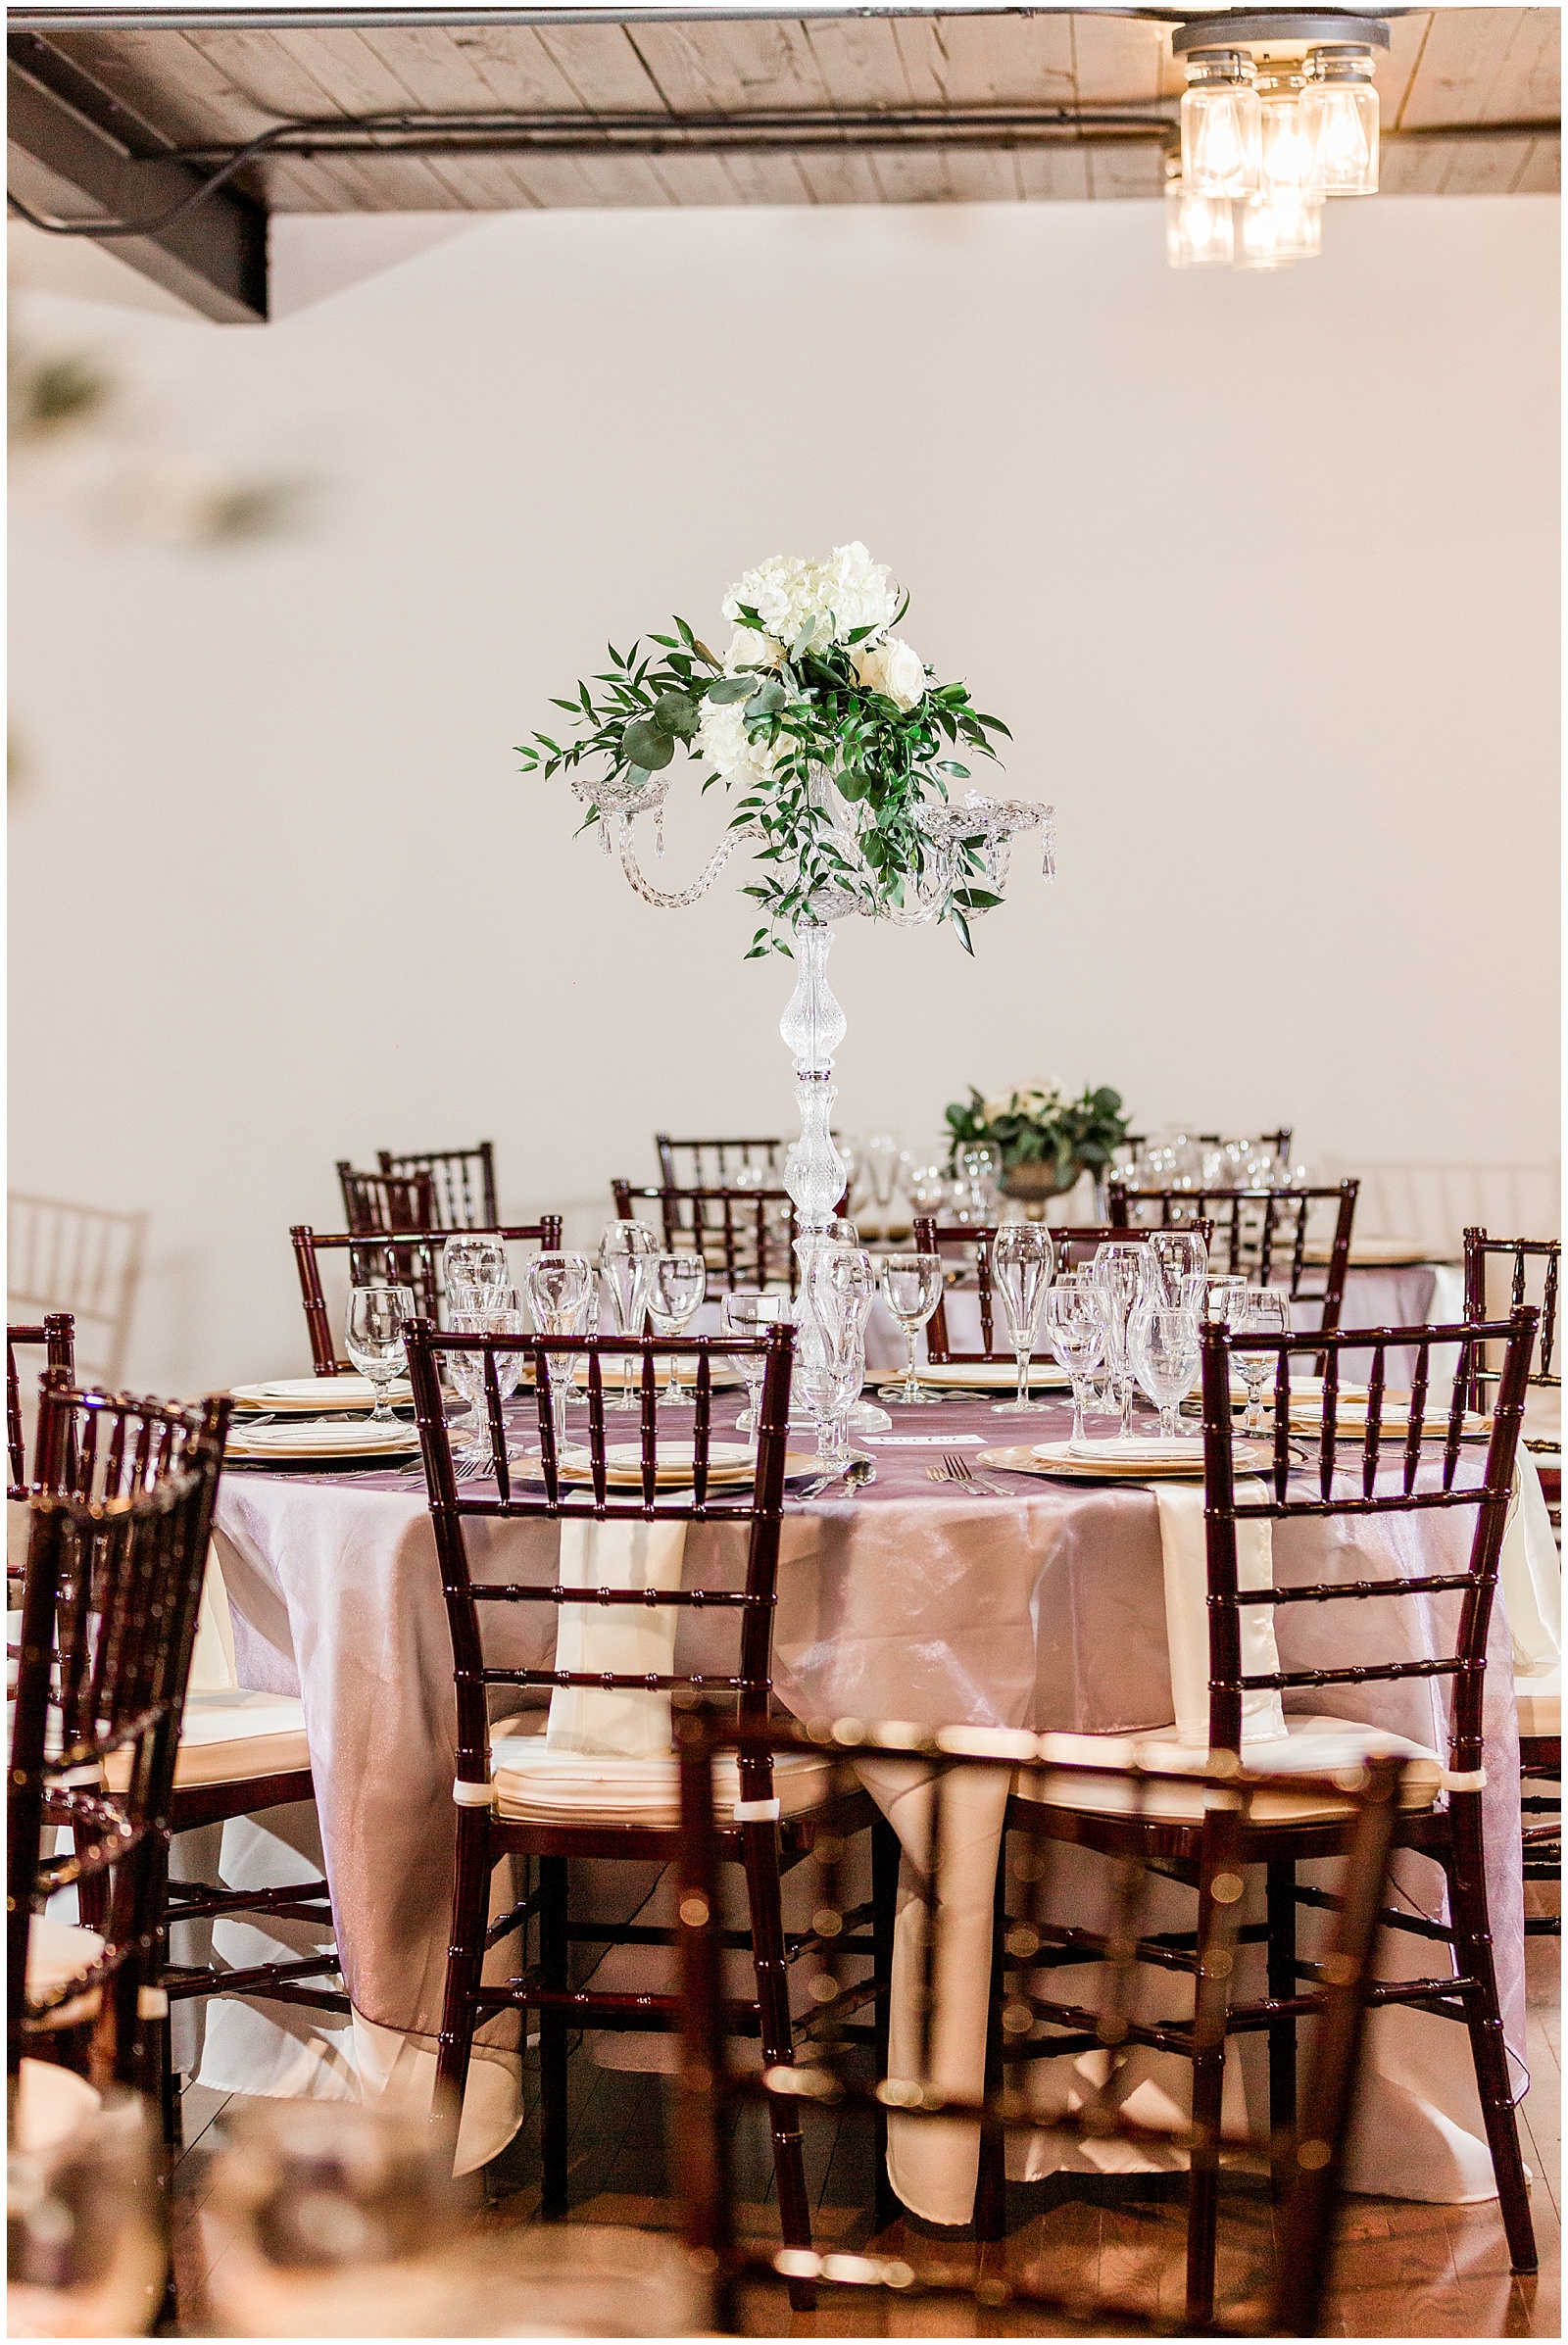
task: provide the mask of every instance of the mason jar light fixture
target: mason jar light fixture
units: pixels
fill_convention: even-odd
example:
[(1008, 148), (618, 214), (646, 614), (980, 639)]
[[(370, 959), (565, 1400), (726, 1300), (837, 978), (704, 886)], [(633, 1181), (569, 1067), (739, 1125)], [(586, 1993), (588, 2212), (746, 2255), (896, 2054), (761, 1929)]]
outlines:
[(1193, 196), (1230, 199), (1257, 191), (1260, 172), (1260, 107), (1250, 58), (1235, 47), (1196, 50), (1185, 59), (1189, 86), (1181, 101), (1182, 174), (1185, 186)]
[(1255, 82), (1260, 106), (1260, 192), (1298, 193), (1307, 186), (1312, 150), (1302, 122), (1299, 101), (1305, 75), (1298, 64), (1269, 60), (1259, 65)]
[(1250, 269), (1273, 269), (1321, 255), (1323, 200), (1294, 189), (1268, 190), (1236, 206), (1235, 266)]
[(1379, 97), (1373, 83), (1373, 52), (1361, 43), (1338, 43), (1313, 48), (1306, 57), (1306, 77), (1299, 101), (1301, 127), (1309, 153), (1307, 187), (1321, 196), (1363, 195), (1377, 193), (1379, 162)]
[(1185, 186), (1177, 157), (1169, 158), (1165, 196), (1167, 261), (1171, 267), (1180, 269), (1229, 267), (1234, 259), (1233, 208), (1229, 199), (1193, 195)]

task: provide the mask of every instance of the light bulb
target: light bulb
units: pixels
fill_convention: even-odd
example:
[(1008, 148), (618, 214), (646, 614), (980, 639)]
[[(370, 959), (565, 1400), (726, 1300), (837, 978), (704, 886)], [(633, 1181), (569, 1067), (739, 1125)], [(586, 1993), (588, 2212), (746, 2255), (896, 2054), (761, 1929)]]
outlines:
[(1377, 192), (1379, 154), (1379, 100), (1371, 81), (1371, 52), (1354, 46), (1313, 50), (1307, 60), (1309, 77), (1300, 99), (1300, 124), (1310, 153), (1305, 182), (1308, 191), (1327, 196), (1371, 194)]
[(1167, 258), (1170, 266), (1181, 269), (1230, 267), (1234, 252), (1232, 206), (1228, 199), (1200, 196), (1188, 193), (1180, 176), (1168, 180), (1165, 193)]
[(1258, 73), (1257, 85), (1260, 105), (1260, 190), (1299, 190), (1306, 185), (1311, 159), (1311, 145), (1303, 130), (1298, 100), (1302, 84), (1301, 75), (1279, 68), (1271, 68)]
[(1321, 253), (1322, 199), (1292, 190), (1270, 191), (1237, 206), (1236, 267), (1256, 270), (1281, 268), (1298, 260), (1316, 257)]
[(1197, 52), (1186, 61), (1190, 85), (1181, 102), (1182, 174), (1187, 191), (1199, 197), (1228, 198), (1255, 191), (1259, 184), (1260, 111), (1257, 93), (1250, 83), (1250, 63), (1235, 50)]

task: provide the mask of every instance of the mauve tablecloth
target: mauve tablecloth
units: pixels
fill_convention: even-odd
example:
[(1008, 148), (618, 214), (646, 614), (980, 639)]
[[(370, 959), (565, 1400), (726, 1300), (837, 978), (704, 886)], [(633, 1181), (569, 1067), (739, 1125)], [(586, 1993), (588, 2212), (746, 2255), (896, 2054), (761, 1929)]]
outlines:
[[(789, 1506), (782, 1544), (774, 1679), (794, 1712), (1108, 1732), (1163, 1725), (1173, 1717), (1157, 1506), (1148, 1489), (1070, 1486), (1018, 1476), (1004, 1498), (930, 1483), (925, 1444), (876, 1448), (878, 1481), (866, 1491)], [(451, 1881), (455, 1723), (448, 1635), (423, 1490), (416, 1477), (230, 1472), (220, 1489), (216, 1533), (232, 1609), (240, 1682), (303, 1697), (345, 1980), (383, 2078), (403, 2040), (427, 2052), (439, 2025)], [(1396, 2011), (1376, 2016), (1390, 2080), (1383, 2127), (1404, 2132), (1394, 2188), (1441, 2199), (1489, 2195), (1490, 2173), (1463, 2048), (1439, 2020)], [(1496, 1607), (1488, 1669), (1488, 1846), (1494, 1928), (1506, 2034), (1517, 2058), (1524, 2045), (1517, 1745), (1507, 1623)], [(1275, 1580), (1397, 1578), (1461, 1566), (1473, 1517), (1453, 1511), (1414, 1517), (1288, 1524), (1275, 1533)], [(1275, 1613), (1282, 1664), (1288, 1670), (1346, 1658), (1348, 1634), (1361, 1661), (1398, 1656), (1421, 1632), (1408, 1606), (1295, 1607)], [(1336, 1689), (1316, 1705), (1444, 1749), (1445, 1686), (1437, 1680)], [(558, 1536), (548, 1523), (471, 1523), (469, 1548), (476, 1577), (551, 1580)], [(895, 1412), (901, 1435), (1017, 1439), (983, 1401)], [(494, 1659), (547, 1664), (550, 1625), (543, 1607), (495, 1608)], [(734, 1585), (740, 1546), (734, 1532), (693, 1525), (687, 1539), (686, 1585)], [(676, 1658), (684, 1667), (733, 1651), (722, 1618), (686, 1613)], [(1440, 1909), (1434, 1869), (1405, 1857), (1401, 1893), (1429, 1917)], [(1029, 1439), (1061, 1438), (1068, 1413), (1063, 1406), (1028, 1423)], [(1428, 1638), (1437, 1636), (1439, 1598), (1427, 1600)]]

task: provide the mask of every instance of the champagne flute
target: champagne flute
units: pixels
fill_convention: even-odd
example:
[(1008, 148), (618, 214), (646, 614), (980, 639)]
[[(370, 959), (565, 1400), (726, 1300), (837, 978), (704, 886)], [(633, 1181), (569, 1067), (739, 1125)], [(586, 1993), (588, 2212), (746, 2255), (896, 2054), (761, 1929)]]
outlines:
[(1031, 1399), (1029, 1392), (1030, 1360), (1038, 1340), (1043, 1303), (1052, 1284), (1054, 1262), (1054, 1244), (1044, 1223), (1025, 1222), (1002, 1226), (997, 1232), (992, 1250), (993, 1285), (1000, 1295), (1017, 1362), (1017, 1392), (1012, 1401), (993, 1403), (993, 1413), (1041, 1414), (1045, 1404)]
[[(784, 1295), (737, 1291), (723, 1296), (722, 1317), (724, 1331), (747, 1340), (760, 1337), (767, 1327), (787, 1322), (791, 1316), (791, 1299)], [(745, 1379), (750, 1403), (737, 1420), (736, 1431), (750, 1436), (754, 1450), (759, 1441), (760, 1393), (766, 1371), (766, 1356), (750, 1352), (730, 1354), (734, 1366)]]
[[(660, 1251), (660, 1241), (653, 1230), (639, 1221), (618, 1219), (606, 1225), (599, 1247), (599, 1269), (611, 1295), (618, 1335), (639, 1337), (644, 1323), (652, 1259)], [(610, 1405), (618, 1412), (632, 1411), (640, 1405), (634, 1387), (635, 1359), (629, 1354), (623, 1359), (621, 1395)]]
[(1085, 1442), (1084, 1409), (1087, 1382), (1105, 1356), (1112, 1304), (1102, 1284), (1086, 1279), (1068, 1281), (1048, 1290), (1043, 1300), (1044, 1329), (1053, 1351), (1071, 1381), (1074, 1408), (1072, 1441), (1080, 1446)]
[[(535, 1332), (541, 1336), (571, 1336), (588, 1333), (598, 1297), (593, 1266), (581, 1252), (542, 1252), (527, 1264), (526, 1287)], [(559, 1355), (545, 1362), (558, 1444), (564, 1443), (565, 1412), (573, 1382), (574, 1362), (570, 1355)]]
[(931, 1319), (943, 1295), (944, 1269), (938, 1253), (906, 1253), (886, 1257), (881, 1266), (882, 1291), (889, 1309), (905, 1336), (908, 1355), (904, 1384), (880, 1388), (878, 1397), (906, 1405), (931, 1404), (940, 1401), (942, 1394), (919, 1384), (916, 1367), (916, 1334)]
[[(1234, 1336), (1281, 1336), (1291, 1333), (1290, 1297), (1282, 1289), (1248, 1287), (1225, 1295), (1225, 1319)], [(1236, 1350), (1231, 1355), (1248, 1388), (1248, 1403), (1241, 1429), (1244, 1433), (1260, 1433), (1269, 1430), (1262, 1402), (1262, 1392), (1272, 1376), (1276, 1353)]]
[[(659, 1253), (652, 1257), (647, 1301), (648, 1314), (658, 1335), (665, 1337), (679, 1336), (703, 1302), (706, 1295), (707, 1266), (701, 1254), (689, 1252)], [(665, 1402), (680, 1403), (691, 1397), (679, 1380), (679, 1354), (670, 1353)]]
[(373, 1285), (351, 1288), (345, 1330), (347, 1347), (352, 1364), (371, 1383), (375, 1394), (370, 1423), (391, 1424), (397, 1422), (387, 1396), (387, 1387), (407, 1365), (402, 1324), (416, 1315), (412, 1290), (403, 1286)]
[(1145, 1300), (1131, 1316), (1129, 1340), (1132, 1367), (1143, 1392), (1159, 1410), (1161, 1438), (1170, 1441), (1182, 1437), (1177, 1410), (1196, 1381), (1199, 1367), (1200, 1317), (1193, 1306), (1163, 1304)]

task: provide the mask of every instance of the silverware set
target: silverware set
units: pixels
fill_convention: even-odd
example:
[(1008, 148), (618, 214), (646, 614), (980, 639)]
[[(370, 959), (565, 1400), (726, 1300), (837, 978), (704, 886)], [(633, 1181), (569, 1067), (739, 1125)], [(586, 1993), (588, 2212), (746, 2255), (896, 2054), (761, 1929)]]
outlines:
[(926, 1467), (927, 1479), (937, 1483), (950, 1483), (981, 1490), (992, 1495), (1004, 1496), (1012, 1494), (985, 1476), (976, 1476), (966, 1458), (959, 1453), (944, 1453), (940, 1464)]

